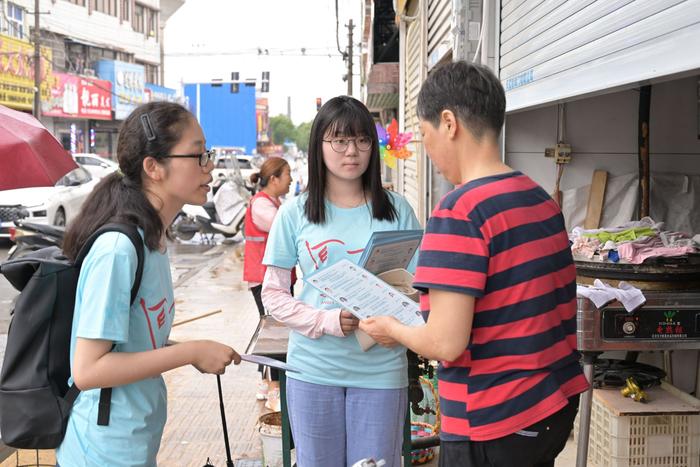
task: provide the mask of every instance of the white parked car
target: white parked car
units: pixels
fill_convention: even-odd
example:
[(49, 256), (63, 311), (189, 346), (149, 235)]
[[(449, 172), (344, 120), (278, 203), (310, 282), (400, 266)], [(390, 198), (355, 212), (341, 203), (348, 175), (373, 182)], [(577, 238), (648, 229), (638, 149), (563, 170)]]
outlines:
[(119, 166), (117, 162), (108, 159), (95, 154), (87, 153), (76, 153), (72, 155), (75, 161), (88, 171), (95, 178), (99, 179), (117, 170)]
[(239, 169), (244, 180), (248, 181), (253, 173), (259, 172), (263, 162), (264, 162), (264, 158), (262, 156), (252, 155), (237, 155), (236, 158)]
[(78, 167), (64, 176), (52, 187), (34, 187), (0, 191), (0, 238), (9, 236), (9, 228), (14, 226), (14, 221), (22, 219), (30, 222), (64, 226), (70, 223), (78, 214), (83, 203), (99, 180), (82, 167)]

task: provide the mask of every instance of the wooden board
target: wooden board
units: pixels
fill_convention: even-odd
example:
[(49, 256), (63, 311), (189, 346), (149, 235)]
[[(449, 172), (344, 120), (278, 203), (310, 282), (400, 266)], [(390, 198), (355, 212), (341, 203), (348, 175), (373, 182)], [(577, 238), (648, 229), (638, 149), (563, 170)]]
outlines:
[(604, 204), (606, 186), (608, 174), (606, 171), (600, 170), (595, 170), (592, 177), (590, 188), (584, 227), (586, 229), (598, 229), (602, 215)]
[(649, 402), (645, 403), (634, 402), (632, 399), (621, 396), (620, 389), (594, 389), (594, 396), (595, 398), (617, 416), (622, 415), (641, 415), (680, 414), (695, 415), (700, 414), (700, 402), (690, 396), (683, 398), (666, 389), (666, 386), (662, 387), (656, 386), (645, 391), (649, 397)]

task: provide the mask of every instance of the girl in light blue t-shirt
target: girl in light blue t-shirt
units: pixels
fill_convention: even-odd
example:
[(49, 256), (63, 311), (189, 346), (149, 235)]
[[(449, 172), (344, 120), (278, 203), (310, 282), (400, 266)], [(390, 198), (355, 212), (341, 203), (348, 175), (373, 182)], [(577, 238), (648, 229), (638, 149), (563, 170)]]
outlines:
[[(213, 167), (202, 130), (193, 115), (183, 107), (175, 103), (155, 102), (140, 106), (124, 121), (118, 137), (117, 155), (120, 170), (108, 176), (97, 185), (66, 233), (63, 250), (69, 258), (75, 259), (86, 240), (103, 225), (114, 222), (136, 225), (144, 241), (143, 275), (136, 298), (131, 305), (131, 291), (138, 263), (136, 250), (127, 236), (116, 232), (103, 233), (94, 242), (82, 264), (77, 289), (71, 340), (71, 379), (81, 391), (74, 403), (63, 440), (56, 453), (58, 464), (64, 467), (97, 466), (154, 467), (166, 418), (167, 394), (161, 373), (181, 366), (192, 365), (202, 372), (221, 374), (231, 362), (240, 363), (240, 357), (231, 347), (212, 341), (194, 341), (165, 346), (174, 317), (173, 289), (164, 233), (185, 203), (202, 204), (206, 201)], [(98, 424), (100, 410), (100, 388), (112, 388), (108, 425)]]
[(402, 432), (407, 410), (407, 374), (406, 349), (401, 346), (389, 349), (376, 345), (363, 353), (356, 336), (358, 319), (312, 287), (304, 287), (299, 300), (290, 295), (291, 269), (298, 264), (305, 276), (345, 258), (357, 263), (372, 232), (421, 228), (405, 198), (383, 189), (381, 181), (379, 145), (374, 122), (367, 108), (354, 98), (343, 96), (331, 99), (321, 108), (312, 125), (309, 147), (309, 183), (306, 193), (283, 205), (280, 209), (270, 232), (263, 263), (268, 266), (263, 285), (262, 298), (266, 308), (277, 319), (291, 328), (287, 359), (301, 373), (288, 373), (287, 399), (298, 464), (302, 467), (346, 467), (364, 458), (384, 459), (389, 467), (399, 467), (401, 456)]

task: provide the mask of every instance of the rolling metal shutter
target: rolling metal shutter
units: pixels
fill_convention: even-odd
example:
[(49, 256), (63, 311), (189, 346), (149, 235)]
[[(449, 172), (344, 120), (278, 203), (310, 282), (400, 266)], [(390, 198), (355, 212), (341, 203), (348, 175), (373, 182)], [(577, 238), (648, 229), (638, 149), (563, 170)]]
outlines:
[(700, 0), (502, 0), (500, 43), (500, 77), (507, 93), (507, 112), (601, 92), (632, 87), (646, 80), (685, 73), (700, 68)]
[(453, 13), (452, 4), (452, 0), (433, 0), (428, 2), (428, 40), (427, 61), (429, 69), (436, 65), (449, 53), (451, 53), (453, 45), (452, 22)]
[[(425, 49), (421, 42), (425, 18), (419, 14), (419, 6), (422, 2), (413, 0), (407, 9), (407, 15), (419, 17), (406, 25), (406, 41), (404, 67), (405, 65), (405, 101), (403, 121), (404, 125), (404, 131), (411, 131), (414, 135), (414, 140), (420, 140), (420, 135), (416, 110), (417, 98), (424, 76)], [(399, 173), (399, 181), (398, 192), (404, 196), (413, 208), (420, 221), (424, 218), (423, 208), (424, 204), (422, 187), (424, 174), (419, 169), (423, 164), (424, 156), (422, 146), (419, 142), (409, 144), (409, 148), (415, 153), (412, 158), (398, 161)]]

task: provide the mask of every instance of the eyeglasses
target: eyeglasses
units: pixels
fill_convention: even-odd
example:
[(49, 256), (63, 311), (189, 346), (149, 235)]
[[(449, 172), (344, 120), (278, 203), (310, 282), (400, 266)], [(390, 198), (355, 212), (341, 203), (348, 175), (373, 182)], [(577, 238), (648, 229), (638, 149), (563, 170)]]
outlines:
[(340, 153), (344, 153), (349, 146), (350, 142), (354, 142), (357, 149), (361, 151), (366, 151), (372, 148), (372, 140), (370, 137), (362, 136), (363, 137), (351, 138), (337, 138), (330, 140), (323, 140), (324, 142), (328, 142), (331, 144), (331, 148), (336, 152)]
[(199, 166), (204, 167), (208, 164), (209, 161), (212, 161), (215, 155), (215, 151), (209, 150), (203, 153), (199, 154), (172, 155), (166, 155), (161, 157), (166, 158), (195, 158), (199, 160)]

